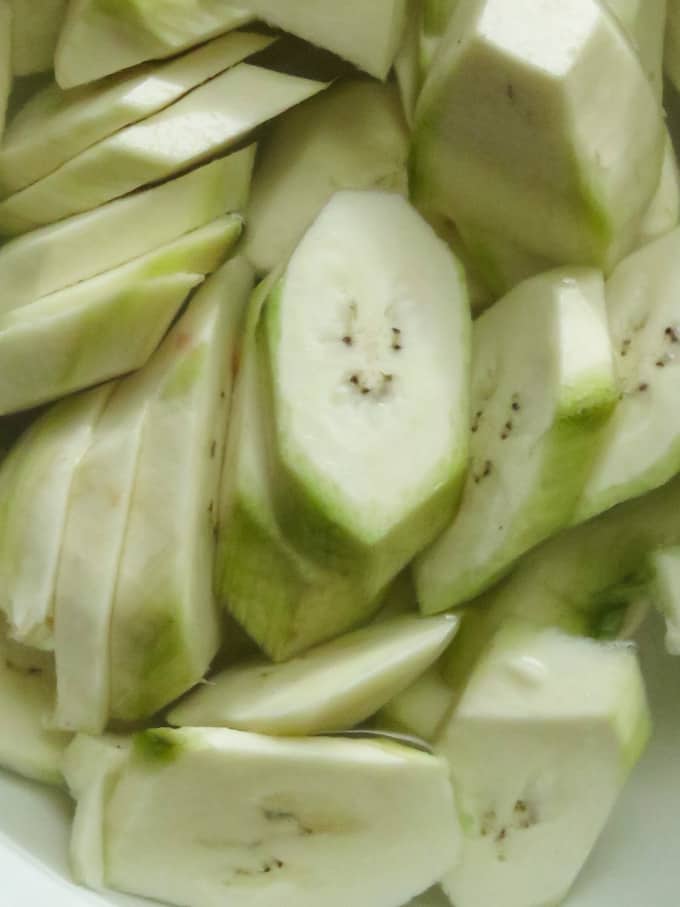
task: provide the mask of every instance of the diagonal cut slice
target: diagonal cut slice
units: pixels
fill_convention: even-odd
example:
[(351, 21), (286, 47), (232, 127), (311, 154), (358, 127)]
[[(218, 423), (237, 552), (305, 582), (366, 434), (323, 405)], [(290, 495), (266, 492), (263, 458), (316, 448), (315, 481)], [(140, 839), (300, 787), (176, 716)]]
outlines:
[(114, 598), (110, 634), (111, 672), (110, 717), (130, 722), (150, 717), (202, 679), (219, 647), (220, 629), (212, 581), (216, 528), (216, 500), (231, 398), (234, 353), (238, 344), (245, 305), (252, 287), (252, 271), (243, 258), (231, 260), (203, 290), (198, 300), (206, 315), (192, 334), (179, 330), (174, 339), (180, 350), (146, 414)]
[(52, 172), (81, 152), (125, 127), (142, 120), (169, 106), (198, 86), (271, 44), (274, 39), (253, 33), (239, 32), (221, 37), (183, 56), (166, 63), (145, 66), (121, 77), (71, 92), (65, 92), (53, 83), (36, 93), (13, 117), (0, 150), (0, 192), (5, 196), (22, 189)]
[(204, 162), (238, 144), (257, 127), (325, 88), (323, 83), (241, 63), (196, 89), (166, 109), (103, 140), (81, 153), (41, 180), (13, 195), (0, 204), (0, 234), (15, 235), (96, 207), (146, 185), (163, 180)]
[(71, 484), (76, 467), (89, 445), (95, 423), (112, 390), (111, 386), (105, 386), (76, 397), (60, 402), (43, 414), (22, 436), (2, 464), (0, 472), (0, 607), (6, 614), (10, 636), (23, 644), (49, 649), (53, 648), (53, 594)]
[[(143, 365), (155, 349), (190, 291), (221, 264), (241, 233), (242, 223), (238, 216), (227, 216), (120, 268), (56, 293), (5, 314), (0, 320), (0, 413), (4, 414), (37, 405), (131, 371)], [(35, 357), (36, 347), (41, 350), (40, 358)]]
[[(198, 294), (144, 369), (119, 382), (96, 425), (90, 445), (76, 469), (70, 491), (68, 514), (62, 542), (55, 596), (55, 645), (57, 676), (57, 703), (55, 725), (60, 728), (90, 733), (102, 733), (108, 723), (110, 700), (110, 634), (113, 603), (147, 417), (168, 378), (185, 359), (187, 346), (208, 330), (222, 307), (228, 308), (222, 297), (230, 290), (230, 266), (226, 265)], [(232, 316), (238, 317), (238, 306)]]
[(85, 213), (18, 237), (0, 247), (0, 284), (3, 288), (0, 304), (0, 311), (10, 310), (108, 271), (170, 243), (228, 213), (242, 212), (247, 202), (255, 153), (254, 145), (217, 160), (166, 183), (131, 195)]
[(135, 2), (115, 3), (98, 0), (70, 0), (65, 20), (60, 33), (54, 61), (56, 81), (64, 90), (91, 82), (146, 61), (169, 57), (218, 35), (240, 27), (255, 18), (252, 13), (220, 0), (183, 0), (180, 8), (183, 13), (180, 23), (175, 20), (173, 31), (162, 29), (163, 20), (157, 16), (164, 13), (164, 6), (156, 2), (135, 6)]
[(169, 713), (168, 721), (172, 726), (226, 727), (280, 736), (303, 736), (348, 729), (366, 720), (389, 700), (407, 687), (440, 656), (454, 637), (458, 627), (458, 618), (448, 616), (424, 619), (414, 616), (404, 616), (359, 630), (312, 650), (293, 660), (277, 665), (261, 660), (236, 666), (212, 677), (207, 685), (198, 689)]

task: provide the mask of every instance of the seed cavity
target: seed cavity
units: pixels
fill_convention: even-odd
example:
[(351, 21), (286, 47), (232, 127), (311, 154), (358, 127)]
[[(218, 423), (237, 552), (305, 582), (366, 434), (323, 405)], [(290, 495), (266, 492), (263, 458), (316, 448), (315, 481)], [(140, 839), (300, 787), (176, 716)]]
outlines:
[(482, 480), (488, 477), (492, 473), (493, 469), (493, 464), (491, 460), (486, 460), (483, 465), (482, 469), (474, 478), (475, 484), (479, 484)]
[(393, 373), (383, 371), (377, 372), (355, 372), (350, 375), (349, 380), (349, 384), (364, 397), (371, 395), (372, 397), (377, 398), (383, 397), (388, 391), (395, 381), (395, 377)]

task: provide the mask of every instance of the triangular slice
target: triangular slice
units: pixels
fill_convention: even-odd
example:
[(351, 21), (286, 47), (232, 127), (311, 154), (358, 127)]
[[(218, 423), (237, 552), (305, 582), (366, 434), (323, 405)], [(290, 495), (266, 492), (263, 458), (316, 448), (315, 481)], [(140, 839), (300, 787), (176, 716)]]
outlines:
[(643, 752), (650, 733), (650, 717), (635, 647), (618, 644), (605, 645), (564, 635), (554, 630), (537, 630), (520, 622), (504, 627), (472, 675), (461, 700), (445, 726), (434, 749), (448, 759), (460, 810), (465, 815), (463, 855), (458, 865), (444, 877), (443, 887), (457, 907), (486, 907), (493, 904), (516, 907), (561, 903), (597, 840), (633, 766)]
[(40, 0), (39, 5), (33, 0), (11, 0), (13, 16), (12, 27), (12, 55), (14, 76), (27, 76), (48, 71), (53, 67), (55, 50), (61, 26), (65, 16), (68, 0)]
[(621, 387), (621, 399), (613, 416), (603, 433), (599, 452), (573, 521), (583, 521), (629, 498), (642, 494), (668, 481), (680, 469), (680, 413), (676, 404), (676, 372), (680, 363), (680, 229), (676, 229), (625, 259), (613, 273), (606, 287), (608, 320)]
[[(162, 388), (179, 364), (185, 365), (187, 347), (212, 329), (222, 332), (223, 343), (229, 341), (227, 320), (232, 266), (227, 265), (202, 289), (144, 369), (121, 381), (113, 392), (94, 429), (91, 443), (76, 469), (71, 486), (67, 519), (63, 536), (55, 596), (55, 645), (57, 677), (56, 727), (90, 733), (102, 733), (109, 719), (110, 666), (109, 647), (113, 603), (147, 417)], [(215, 324), (222, 308), (224, 312), (223, 325)], [(238, 318), (238, 305), (230, 315)]]
[(412, 682), (439, 657), (455, 635), (459, 621), (452, 617), (423, 619), (407, 616), (359, 630), (280, 665), (273, 665), (263, 660), (233, 667), (215, 676), (169, 713), (168, 722), (173, 726), (226, 727), (280, 736), (311, 735), (350, 728), (364, 721)]
[(267, 452), (267, 429), (268, 411), (261, 387), (254, 336), (262, 305), (278, 278), (274, 273), (260, 284), (250, 303), (222, 479), (216, 573), (216, 589), (221, 602), (267, 654), (276, 661), (289, 658), (303, 650), (347, 631), (372, 614), (380, 606), (354, 575), (343, 576), (312, 562), (295, 548), (277, 518)]
[(0, 284), (4, 288), (0, 299), (0, 311), (7, 311), (115, 268), (177, 239), (228, 213), (242, 212), (248, 199), (255, 149), (253, 145), (161, 185), (128, 196), (56, 224), (46, 226), (14, 239), (0, 247)]
[(240, 32), (221, 37), (190, 53), (166, 63), (142, 67), (122, 77), (72, 92), (65, 92), (53, 83), (34, 94), (12, 119), (0, 151), (0, 193), (5, 196), (18, 191), (52, 172), (79, 153), (110, 135), (165, 108), (198, 86), (272, 43), (272, 38), (257, 34)]
[[(110, 4), (95, 0), (71, 0), (59, 38), (55, 58), (55, 73), (57, 81), (63, 90), (98, 80), (103, 77), (146, 61), (168, 57), (217, 35), (239, 27), (254, 18), (252, 13), (220, 0), (183, 0), (169, 9), (175, 13), (171, 28), (162, 28), (167, 21), (168, 3), (129, 2)], [(179, 23), (176, 18), (180, 10), (183, 14)]]
[(105, 883), (114, 888), (180, 905), (259, 907), (345, 907), (352, 903), (381, 907), (394, 907), (436, 883), (456, 857), (460, 836), (454, 800), (444, 761), (411, 748), (385, 742), (332, 739), (276, 739), (223, 729), (150, 730), (135, 738), (133, 753), (105, 810)]
[(271, 448), (274, 462), (277, 515), (290, 538), (322, 566), (361, 575), (377, 596), (418, 551), (433, 540), (454, 513), (467, 461), (468, 417), (469, 305), (460, 266), (431, 228), (401, 196), (375, 191), (342, 191), (334, 195), (304, 237), (266, 303), (258, 329), (263, 375), (272, 410)]
[[(0, 414), (7, 413), (37, 405), (125, 373), (143, 365), (156, 347), (190, 291), (221, 264), (241, 233), (242, 223), (238, 216), (226, 216), (124, 266), (11, 311), (0, 318)], [(35, 356), (36, 347), (42, 351), (38, 360)]]
[(15, 235), (93, 208), (148, 184), (161, 180), (197, 165), (223, 152), (245, 138), (253, 129), (323, 89), (323, 83), (241, 63), (196, 89), (166, 109), (105, 139), (78, 155), (44, 178), (0, 203), (0, 234)]
[(0, 0), (0, 140), (2, 140), (5, 126), (5, 121), (9, 97), (12, 86), (11, 51), (11, 30), (12, 11), (7, 0)]
[(248, 226), (245, 244), (246, 254), (260, 273), (267, 273), (285, 262), (321, 209), (338, 189), (382, 188), (408, 194), (408, 181), (406, 169), (409, 144), (408, 132), (394, 88), (366, 80), (355, 80), (340, 83), (288, 113), (277, 122), (259, 150), (257, 172), (247, 214)]
[(22, 643), (49, 649), (53, 647), (53, 593), (70, 488), (75, 468), (89, 445), (93, 429), (112, 388), (105, 386), (57, 404), (42, 415), (23, 435), (3, 462), (0, 471), (0, 609), (6, 613), (10, 635)]
[(407, 0), (373, 0), (369, 5), (362, 0), (345, 0), (341, 5), (334, 0), (317, 0), (311, 4), (305, 0), (244, 0), (243, 5), (270, 24), (324, 48), (353, 63), (376, 78), (383, 80), (387, 77), (400, 43), (406, 20)]
[(426, 613), (438, 612), (472, 598), (499, 579), (522, 553), (568, 524), (584, 485), (599, 442), (598, 428), (613, 409), (617, 396), (612, 350), (606, 323), (603, 276), (597, 271), (566, 268), (529, 279), (476, 319), (473, 330), (472, 421), (471, 461), (461, 505), (450, 527), (419, 560), (416, 575), (419, 603)]
[(227, 264), (204, 289), (199, 300), (206, 313), (194, 333), (177, 332), (174, 342), (179, 346), (178, 355), (146, 413), (113, 605), (110, 642), (111, 662), (110, 717), (130, 722), (149, 717), (200, 681), (219, 647), (220, 629), (212, 582), (217, 513), (217, 495), (230, 403), (234, 355), (239, 339), (245, 305), (252, 286), (252, 271), (243, 258), (238, 257)]
[(0, 621), (0, 766), (24, 776), (47, 784), (62, 785), (61, 765), (64, 752), (70, 741), (70, 735), (46, 729), (54, 701), (55, 680), (53, 659), (47, 654), (21, 646), (6, 639), (4, 625)]

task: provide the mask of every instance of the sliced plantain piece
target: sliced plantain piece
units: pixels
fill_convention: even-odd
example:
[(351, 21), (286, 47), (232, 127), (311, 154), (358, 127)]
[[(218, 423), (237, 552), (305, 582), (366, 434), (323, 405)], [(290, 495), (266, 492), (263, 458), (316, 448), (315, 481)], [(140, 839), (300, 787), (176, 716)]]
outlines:
[(359, 630), (312, 650), (284, 664), (274, 665), (263, 660), (235, 666), (213, 677), (168, 714), (168, 723), (177, 727), (225, 727), (280, 736), (305, 736), (351, 728), (365, 721), (395, 695), (402, 691), (436, 660), (453, 639), (458, 626), (458, 618), (452, 617), (422, 619), (414, 616), (403, 616)]
[[(0, 320), (0, 413), (8, 413), (40, 404), (134, 370), (144, 364), (155, 349), (190, 291), (221, 264), (240, 235), (242, 223), (238, 216), (226, 216), (126, 265), (6, 313)], [(36, 347), (41, 349), (40, 358), (35, 357)]]
[(0, 283), (3, 289), (0, 299), (0, 311), (10, 310), (128, 263), (208, 224), (226, 213), (243, 212), (248, 198), (255, 149), (252, 145), (168, 182), (113, 202), (56, 224), (43, 227), (0, 246)]
[(678, 288), (680, 284), (680, 229), (676, 229), (630, 256), (619, 265), (607, 283), (607, 313), (621, 387), (621, 399), (612, 418), (604, 430), (598, 455), (574, 517), (574, 522), (583, 521), (631, 497), (643, 494), (671, 479), (680, 467), (680, 427), (675, 398), (676, 371), (680, 360), (680, 306), (678, 302)]
[(273, 486), (279, 523), (297, 546), (323, 566), (347, 575), (358, 572), (377, 596), (423, 546), (435, 537), (455, 510), (467, 461), (468, 421), (469, 306), (460, 266), (434, 232), (400, 196), (386, 193), (345, 191), (335, 194), (306, 234), (265, 305), (257, 333), (264, 379), (272, 410), (271, 446), (275, 475)]
[(220, 34), (237, 28), (253, 19), (252, 13), (219, 0), (182, 0), (182, 4), (175, 4), (126, 0), (122, 3), (98, 0), (70, 0), (67, 15), (59, 36), (55, 57), (55, 79), (64, 90), (97, 80), (145, 61), (169, 57)]
[(600, 440), (599, 428), (611, 413), (618, 396), (611, 343), (607, 329), (603, 277), (597, 270), (571, 268), (552, 271), (524, 282), (475, 321), (473, 331), (472, 420), (471, 462), (460, 506), (452, 524), (417, 563), (416, 582), (420, 607), (426, 614), (442, 611), (475, 597), (501, 577), (524, 552), (568, 524), (584, 486)]
[(105, 830), (104, 823), (107, 807), (130, 754), (131, 742), (129, 737), (109, 735), (98, 737), (79, 735), (68, 746), (63, 758), (63, 774), (70, 792), (77, 805), (70, 839), (70, 866), (75, 882), (99, 891), (105, 886)]
[(462, 859), (444, 878), (443, 887), (456, 907), (483, 907), (499, 903), (512, 907), (561, 903), (594, 846), (634, 765), (643, 753), (650, 734), (651, 722), (640, 666), (633, 645), (603, 644), (516, 622), (504, 627), (476, 667), (459, 703), (440, 734), (434, 749), (448, 759), (460, 809), (466, 818)]
[(368, 5), (362, 0), (346, 0), (341, 5), (333, 0), (317, 0), (312, 5), (305, 0), (245, 0), (245, 6), (269, 24), (300, 37), (311, 43), (325, 48), (354, 64), (376, 78), (386, 80), (399, 46), (406, 20), (407, 0), (374, 0)]
[(204, 162), (243, 141), (255, 128), (322, 90), (326, 84), (241, 63), (195, 89), (168, 108), (97, 143), (37, 182), (14, 194), (0, 204), (0, 234), (15, 235), (96, 207), (146, 185), (165, 179)]
[(63, 781), (61, 768), (64, 752), (71, 739), (70, 735), (48, 729), (50, 714), (53, 707), (55, 687), (54, 662), (50, 654), (25, 647), (7, 639), (5, 623), (0, 620), (0, 766), (30, 779), (53, 785), (61, 785)]
[(657, 190), (646, 212), (642, 222), (638, 245), (642, 246), (664, 235), (677, 227), (680, 220), (680, 173), (674, 148), (670, 133), (666, 132), (664, 160)]
[(353, 902), (379, 907), (392, 907), (434, 885), (456, 858), (461, 834), (444, 761), (395, 743), (336, 739), (277, 739), (222, 729), (149, 730), (135, 738), (133, 752), (105, 810), (105, 882), (112, 887), (180, 905), (220, 906), (227, 900), (234, 907), (280, 907), (291, 903), (299, 907), (344, 907)]
[(147, 419), (164, 386), (180, 366), (186, 366), (187, 349), (205, 341), (205, 334), (221, 331), (222, 342), (230, 342), (228, 317), (238, 320), (240, 307), (228, 298), (233, 284), (233, 265), (227, 265), (205, 285), (144, 368), (118, 383), (95, 427), (90, 444), (75, 471), (70, 491), (68, 513), (62, 541), (55, 595), (55, 644), (57, 679), (57, 702), (55, 725), (63, 729), (100, 734), (108, 724), (110, 707), (110, 633), (113, 604)]
[(380, 605), (355, 576), (346, 577), (313, 562), (298, 551), (279, 523), (276, 514), (267, 450), (267, 432), (268, 408), (261, 387), (254, 336), (262, 305), (278, 278), (274, 273), (259, 285), (250, 305), (222, 479), (218, 545), (216, 563), (216, 588), (221, 602), (258, 645), (275, 661), (285, 660), (312, 646), (346, 632), (371, 616)]
[(0, 609), (6, 614), (9, 634), (18, 642), (47, 649), (53, 648), (53, 594), (71, 484), (76, 467), (89, 445), (94, 426), (111, 392), (111, 386), (103, 386), (81, 395), (61, 401), (38, 418), (19, 439), (0, 467)]
[(193, 305), (205, 312), (192, 334), (180, 330), (174, 337), (180, 351), (148, 409), (145, 419), (115, 591), (110, 629), (111, 686), (110, 691), (110, 716), (116, 720), (135, 721), (149, 717), (202, 680), (220, 644), (220, 626), (212, 582), (217, 514), (217, 492), (231, 397), (234, 354), (239, 342), (244, 308), (252, 286), (252, 270), (242, 257), (231, 260), (203, 289)]
[(325, 204), (338, 189), (382, 188), (408, 194), (407, 164), (409, 140), (408, 132), (394, 87), (366, 80), (352, 80), (341, 82), (289, 112), (274, 125), (270, 134), (262, 143), (247, 216), (246, 253), (260, 274), (265, 274), (284, 263)]
[[(608, 271), (635, 247), (641, 221), (657, 187), (663, 156), (663, 117), (660, 103), (627, 35), (599, 0), (571, 0), (556, 5), (552, 0), (519, 0), (510, 6), (503, 0), (459, 0), (421, 92), (416, 113), (411, 190), (419, 206), (451, 218), (458, 226), (496, 232), (502, 242), (512, 242), (526, 253), (559, 265), (592, 265)], [(593, 83), (593, 70), (602, 76)]]
[(67, 93), (53, 83), (34, 94), (12, 119), (0, 150), (0, 192), (5, 196), (18, 191), (48, 175), (81, 152), (109, 136), (166, 108), (197, 87), (272, 43), (272, 38), (252, 33), (238, 32), (218, 38), (196, 50), (165, 63), (143, 66), (120, 77)]

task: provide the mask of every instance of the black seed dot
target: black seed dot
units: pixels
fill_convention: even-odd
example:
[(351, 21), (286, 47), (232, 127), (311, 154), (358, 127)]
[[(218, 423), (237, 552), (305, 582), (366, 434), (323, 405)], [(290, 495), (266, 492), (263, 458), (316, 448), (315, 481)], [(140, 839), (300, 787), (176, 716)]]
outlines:
[(217, 443), (214, 439), (211, 444), (210, 453), (211, 460), (212, 459), (214, 459), (216, 454), (217, 447)]
[(664, 360), (660, 359), (658, 360), (657, 360), (655, 364), (657, 368), (664, 368), (666, 364)]
[(370, 388), (364, 387), (362, 387), (361, 390), (362, 395), (366, 395), (370, 393)]
[(353, 374), (350, 378), (350, 382), (355, 385), (359, 385), (359, 377), (357, 374)]
[(512, 84), (508, 83), (506, 91), (508, 97), (511, 101), (514, 100), (515, 96), (514, 88)]
[(342, 338), (342, 342), (346, 345), (348, 346), (352, 346), (353, 342), (353, 340), (351, 336), (347, 335)]
[(647, 382), (643, 382), (638, 385), (638, 389), (640, 392), (644, 392), (648, 390), (649, 389), (649, 385)]

